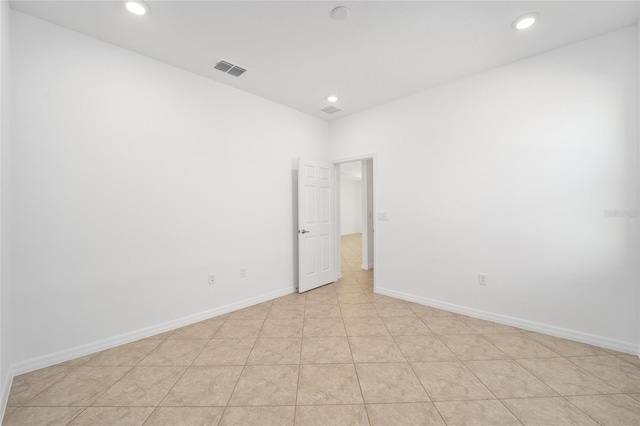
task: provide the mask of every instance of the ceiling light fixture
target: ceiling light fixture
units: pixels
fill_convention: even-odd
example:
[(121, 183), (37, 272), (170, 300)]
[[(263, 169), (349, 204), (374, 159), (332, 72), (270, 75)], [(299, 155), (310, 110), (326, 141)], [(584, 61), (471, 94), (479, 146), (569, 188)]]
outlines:
[(538, 13), (532, 12), (527, 14), (526, 14), (519, 17), (512, 23), (512, 27), (517, 30), (523, 30), (531, 27), (536, 21), (538, 17)]
[(338, 99), (338, 97), (334, 95), (331, 95), (327, 97), (327, 101), (332, 102), (332, 103), (337, 101)]
[(149, 12), (150, 8), (149, 7), (145, 2), (141, 1), (126, 1), (125, 6), (130, 13), (140, 16), (145, 15)]

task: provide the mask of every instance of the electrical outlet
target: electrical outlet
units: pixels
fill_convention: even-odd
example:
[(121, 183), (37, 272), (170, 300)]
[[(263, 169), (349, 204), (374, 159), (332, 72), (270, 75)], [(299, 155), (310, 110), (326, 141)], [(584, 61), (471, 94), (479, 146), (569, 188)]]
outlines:
[(209, 281), (208, 281), (210, 286), (214, 286), (216, 283), (216, 274), (209, 274)]
[(247, 272), (246, 268), (241, 268), (240, 271), (240, 278), (246, 278), (247, 274)]
[(486, 286), (488, 283), (488, 279), (487, 274), (480, 273), (478, 277), (478, 281), (480, 285)]

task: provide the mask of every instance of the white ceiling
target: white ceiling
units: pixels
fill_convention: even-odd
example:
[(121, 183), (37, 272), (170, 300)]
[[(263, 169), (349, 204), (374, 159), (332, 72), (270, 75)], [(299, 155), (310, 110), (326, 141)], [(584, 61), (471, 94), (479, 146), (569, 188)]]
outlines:
[[(565, 1), (557, 2), (505, 1), (492, 2), (480, 1), (343, 1), (148, 1), (152, 11), (147, 16), (137, 17), (126, 11), (121, 0), (103, 1), (46, 1), (14, 0), (11, 5), (15, 9), (265, 98), (320, 118), (330, 120), (403, 97), (443, 83), (636, 23), (639, 15), (639, 1)], [(540, 14), (538, 23), (528, 30), (519, 32), (511, 28), (512, 20), (532, 10)], [(210, 68), (219, 57), (249, 70), (238, 78)], [(348, 6), (351, 12), (349, 19), (339, 21), (330, 19), (330, 10), (339, 5)], [(330, 104), (325, 99), (331, 93), (341, 97), (335, 105), (344, 111), (331, 115), (319, 111)]]

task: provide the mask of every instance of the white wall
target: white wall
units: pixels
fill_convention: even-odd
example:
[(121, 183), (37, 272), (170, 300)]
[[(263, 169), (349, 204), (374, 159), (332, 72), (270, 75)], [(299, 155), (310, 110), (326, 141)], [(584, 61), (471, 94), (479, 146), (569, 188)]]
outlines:
[[(16, 12), (12, 24), (12, 131), (12, 211), (13, 313), (15, 340), (14, 362), (24, 369), (45, 363), (55, 353), (261, 296), (287, 293), (294, 290), (293, 163), (297, 156), (328, 159), (328, 123), (271, 102)], [(217, 273), (217, 286), (208, 287), (208, 273)], [(247, 267), (248, 277), (240, 280), (239, 268)]]
[[(377, 222), (376, 284), (380, 291), (497, 320), (634, 352), (638, 347), (638, 217), (605, 218), (604, 209), (638, 209), (638, 37), (634, 26), (501, 67), (333, 122), (330, 128), (331, 158), (341, 159), (377, 152), (376, 210), (388, 213), (388, 222)], [(488, 273), (489, 285), (478, 286), (478, 273)]]
[(340, 231), (341, 235), (353, 234), (362, 232), (362, 182), (342, 174), (340, 180)]
[(2, 417), (9, 391), (11, 377), (11, 341), (12, 337), (11, 322), (11, 296), (9, 276), (9, 252), (8, 248), (9, 240), (8, 189), (9, 153), (9, 143), (10, 129), (9, 125), (10, 107), (9, 103), (10, 95), (10, 66), (9, 47), (10, 9), (8, 1), (0, 1), (0, 418)]
[(362, 228), (362, 269), (370, 269), (374, 267), (374, 240), (373, 236), (374, 226), (374, 204), (373, 159), (362, 160)]

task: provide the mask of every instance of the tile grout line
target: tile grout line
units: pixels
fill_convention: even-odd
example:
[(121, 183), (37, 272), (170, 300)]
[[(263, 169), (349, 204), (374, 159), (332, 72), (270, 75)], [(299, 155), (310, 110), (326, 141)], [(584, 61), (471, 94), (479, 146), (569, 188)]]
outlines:
[[(173, 390), (177, 384), (185, 375), (189, 370), (196, 360), (204, 350), (211, 342), (215, 336), (215, 335), (226, 322), (230, 315), (224, 318), (223, 321), (213, 334), (213, 335), (208, 341), (201, 349), (191, 362), (185, 369), (178, 379), (175, 381), (168, 391), (158, 403), (154, 408), (152, 412), (143, 424), (143, 426), (161, 405), (167, 397)], [(168, 338), (175, 333), (179, 329), (175, 329), (173, 333), (166, 338), (165, 341), (169, 340)]]

